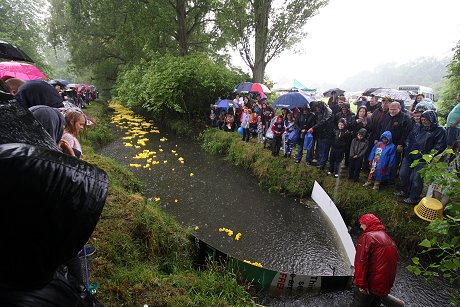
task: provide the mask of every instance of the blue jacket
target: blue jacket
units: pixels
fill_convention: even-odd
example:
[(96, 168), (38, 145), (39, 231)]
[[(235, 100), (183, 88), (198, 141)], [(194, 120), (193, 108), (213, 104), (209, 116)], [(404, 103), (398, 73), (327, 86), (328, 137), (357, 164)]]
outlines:
[(390, 169), (395, 167), (396, 161), (396, 146), (392, 142), (392, 135), (390, 131), (386, 131), (382, 133), (379, 142), (375, 144), (369, 155), (368, 160), (371, 162), (374, 158), (375, 153), (377, 148), (382, 142), (382, 138), (385, 137), (390, 141), (384, 146), (381, 156), (376, 167), (375, 180), (377, 181), (388, 180), (390, 175)]
[[(431, 126), (427, 128), (421, 124), (417, 124), (412, 130), (409, 136), (406, 141), (405, 148), (405, 156), (411, 161), (421, 158), (423, 154), (430, 153), (434, 148), (438, 154), (445, 150), (447, 146), (447, 141), (446, 132), (444, 128), (438, 125), (438, 122), (436, 114), (433, 110), (428, 110), (423, 112), (421, 116), (427, 119), (431, 122)], [(411, 154), (409, 153), (415, 150), (419, 150), (419, 154)]]

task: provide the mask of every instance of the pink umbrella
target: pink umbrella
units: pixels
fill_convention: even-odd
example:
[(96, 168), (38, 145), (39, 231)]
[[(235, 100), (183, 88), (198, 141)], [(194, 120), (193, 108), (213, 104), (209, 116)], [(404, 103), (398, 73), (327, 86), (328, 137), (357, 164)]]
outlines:
[(0, 78), (5, 79), (7, 77), (11, 77), (18, 78), (24, 80), (48, 79), (38, 68), (30, 64), (12, 61), (6, 61), (4, 62), (0, 62)]

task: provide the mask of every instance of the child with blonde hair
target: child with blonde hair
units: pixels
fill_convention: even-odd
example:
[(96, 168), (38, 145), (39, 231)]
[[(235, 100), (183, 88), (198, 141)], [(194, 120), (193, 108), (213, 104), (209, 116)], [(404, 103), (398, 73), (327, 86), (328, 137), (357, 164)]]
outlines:
[(65, 114), (65, 124), (64, 131), (63, 135), (61, 139), (65, 141), (72, 147), (74, 155), (75, 156), (80, 159), (84, 156), (83, 155), (80, 142), (79, 143), (78, 137), (81, 131), (86, 132), (86, 118), (84, 114), (80, 112), (76, 111), (71, 111)]

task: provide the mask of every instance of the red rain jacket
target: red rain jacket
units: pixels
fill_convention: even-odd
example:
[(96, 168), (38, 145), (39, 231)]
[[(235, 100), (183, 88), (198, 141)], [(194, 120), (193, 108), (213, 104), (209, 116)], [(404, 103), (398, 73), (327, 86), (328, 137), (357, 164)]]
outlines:
[(365, 214), (358, 221), (367, 226), (359, 238), (354, 264), (355, 268), (355, 275), (354, 284), (363, 289), (368, 289), (370, 293), (379, 296), (385, 296), (389, 294), (395, 280), (397, 264), (397, 249), (394, 242), (385, 231), (384, 227), (376, 216), (372, 214)]

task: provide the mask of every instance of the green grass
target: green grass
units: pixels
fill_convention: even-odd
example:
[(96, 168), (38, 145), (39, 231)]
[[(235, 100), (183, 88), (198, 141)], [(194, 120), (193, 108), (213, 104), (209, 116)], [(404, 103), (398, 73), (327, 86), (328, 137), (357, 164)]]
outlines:
[(90, 281), (100, 283), (96, 296), (105, 306), (142, 306), (146, 303), (150, 306), (247, 306), (255, 305), (245, 287), (238, 284), (234, 273), (229, 269), (213, 262), (201, 269), (195, 269), (194, 261), (197, 250), (192, 241), (191, 230), (183, 228), (174, 219), (163, 212), (157, 202), (148, 201), (141, 193), (143, 185), (132, 173), (111, 159), (95, 153), (93, 148), (100, 146), (111, 140), (109, 122), (107, 118), (108, 110), (105, 104), (95, 101), (84, 112), (93, 117), (97, 124), (89, 128), (87, 140), (82, 141), (85, 160), (105, 170), (109, 176), (109, 194), (99, 222), (89, 241), (90, 245), (96, 246), (98, 252), (89, 259)]
[(402, 253), (410, 255), (419, 250), (420, 235), (427, 223), (415, 216), (412, 206), (403, 205), (392, 194), (393, 188), (384, 188), (377, 192), (353, 182), (343, 179), (339, 181), (314, 167), (308, 166), (303, 163), (295, 164), (292, 159), (285, 159), (281, 157), (272, 157), (270, 150), (263, 150), (262, 145), (251, 142), (248, 146), (244, 144), (236, 133), (227, 133), (217, 129), (208, 129), (200, 135), (202, 146), (208, 153), (224, 155), (235, 164), (247, 168), (257, 178), (260, 184), (271, 192), (280, 192), (302, 197), (308, 197), (311, 193), (315, 180), (319, 182), (334, 201), (342, 215), (347, 225), (355, 225), (362, 214), (369, 213), (374, 213), (380, 218), (389, 233), (393, 237)]

